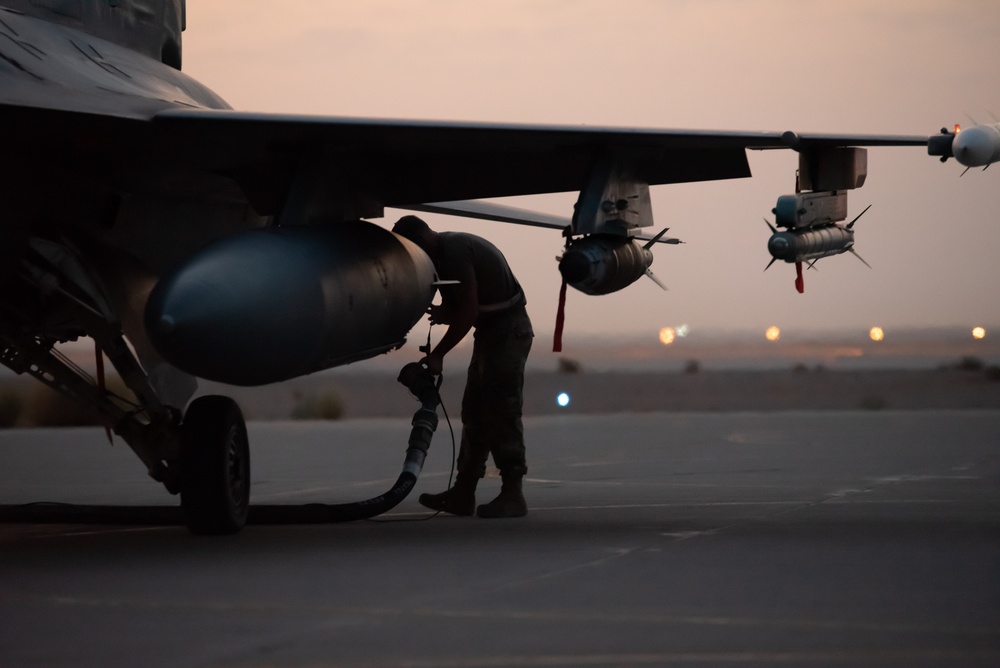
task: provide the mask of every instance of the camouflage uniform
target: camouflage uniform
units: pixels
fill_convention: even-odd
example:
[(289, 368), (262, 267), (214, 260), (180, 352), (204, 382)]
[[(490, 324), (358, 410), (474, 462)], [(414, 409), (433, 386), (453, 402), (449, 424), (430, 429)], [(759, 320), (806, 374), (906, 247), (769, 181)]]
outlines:
[(513, 306), (497, 314), (482, 314), (475, 325), (473, 356), (470, 363), (462, 405), (463, 430), (458, 469), (482, 478), (485, 473), (487, 456), (492, 454), (495, 465), (504, 473), (523, 475), (527, 472), (522, 420), (524, 369), (532, 343), (533, 331), (525, 307)]
[[(395, 223), (394, 232), (416, 243), (430, 255), (440, 280), (441, 305), (430, 308), (432, 321), (449, 324), (440, 344), (427, 355), (428, 369), (439, 374), (443, 358), (470, 330), (474, 330), (474, 345), (462, 406), (463, 432), (456, 479), (448, 490), (437, 494), (421, 494), (418, 500), (423, 505), (436, 511), (463, 516), (476, 515), (486, 518), (507, 518), (524, 517), (528, 510), (522, 487), (527, 470), (522, 420), (524, 368), (534, 335), (525, 307), (525, 297), (504, 256), (492, 243), (478, 236), (457, 232), (433, 232), (419, 217), (407, 216)], [(501, 473), (502, 485), (500, 494), (489, 503), (476, 507), (475, 490), (486, 469), (486, 461), (491, 454)]]
[[(458, 469), (480, 478), (485, 474), (487, 457), (491, 454), (497, 467), (504, 473), (524, 475), (526, 468), (522, 418), (524, 370), (533, 337), (533, 330), (525, 308), (525, 299), (521, 288), (500, 251), (487, 241), (474, 235), (445, 231), (440, 236), (443, 250), (435, 261), (440, 279), (469, 280), (468, 270), (473, 269), (478, 292), (480, 312), (474, 326), (474, 344), (462, 406), (463, 430)], [(443, 304), (448, 305), (452, 297), (449, 287), (443, 286), (441, 290)]]

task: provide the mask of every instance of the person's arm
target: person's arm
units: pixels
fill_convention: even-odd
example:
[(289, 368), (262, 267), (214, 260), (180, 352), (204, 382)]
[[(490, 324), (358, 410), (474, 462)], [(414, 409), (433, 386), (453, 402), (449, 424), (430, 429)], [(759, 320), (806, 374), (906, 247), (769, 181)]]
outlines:
[(478, 293), (474, 271), (463, 272), (459, 285), (450, 286), (447, 292), (442, 294), (443, 304), (439, 307), (432, 307), (432, 323), (434, 323), (434, 309), (447, 313), (448, 328), (440, 341), (423, 361), (432, 375), (440, 375), (443, 367), (443, 359), (471, 330), (479, 314)]

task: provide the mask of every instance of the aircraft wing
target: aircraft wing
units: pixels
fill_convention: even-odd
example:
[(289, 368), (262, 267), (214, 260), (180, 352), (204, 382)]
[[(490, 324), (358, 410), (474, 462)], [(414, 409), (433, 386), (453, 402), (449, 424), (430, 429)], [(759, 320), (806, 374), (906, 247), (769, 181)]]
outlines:
[[(243, 526), (249, 506), (249, 457), (244, 420), (234, 401), (220, 396), (199, 396), (181, 415), (199, 377), (240, 385), (268, 384), (397, 350), (431, 304), (438, 282), (432, 260), (418, 245), (362, 218), (383, 216), (384, 208), (410, 206), (563, 229), (567, 243), (558, 267), (563, 283), (588, 294), (609, 294), (649, 275), (653, 243), (676, 243), (658, 233), (642, 245), (636, 233), (653, 225), (649, 185), (750, 177), (747, 149), (797, 150), (803, 193), (779, 199), (772, 256), (797, 263), (853, 250), (852, 222), (845, 227), (847, 190), (862, 185), (866, 168), (865, 146), (926, 146), (925, 136), (824, 135), (495, 124), (321, 117), (236, 112), (204, 86), (178, 71), (184, 0), (159, 3), (5, 0), (0, 11), (0, 119), (6, 142), (0, 177), (0, 363), (57, 389), (88, 408), (130, 445), (153, 477), (178, 494), (189, 526), (196, 533), (228, 533)], [(579, 191), (570, 231), (564, 219), (469, 203), (472, 199)], [(88, 335), (97, 344), (96, 380), (65, 360), (54, 344)], [(101, 377), (106, 356), (136, 398), (125, 401), (108, 392)], [(391, 494), (407, 493), (427, 446), (408, 450), (404, 473)], [(952, 145), (937, 139), (939, 155), (951, 154)], [(978, 141), (957, 156), (984, 152)]]
[(358, 201), (379, 206), (387, 206), (581, 190), (596, 160), (626, 156), (632, 166), (632, 176), (651, 185), (750, 177), (746, 149), (802, 149), (844, 146), (886, 146), (927, 145), (927, 136), (818, 135), (771, 132), (737, 132), (387, 120), (265, 114), (207, 110), (172, 109), (155, 114), (151, 124), (170, 146), (181, 147), (201, 168), (234, 176), (251, 196), (261, 213), (276, 213), (288, 187), (299, 178), (317, 177), (331, 185), (339, 181)]

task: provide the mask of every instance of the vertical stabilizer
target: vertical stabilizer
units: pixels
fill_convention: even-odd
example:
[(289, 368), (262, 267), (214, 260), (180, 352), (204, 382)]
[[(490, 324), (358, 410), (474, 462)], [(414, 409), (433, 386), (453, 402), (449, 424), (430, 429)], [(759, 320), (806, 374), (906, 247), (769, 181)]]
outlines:
[(136, 51), (177, 69), (181, 69), (182, 40), (181, 35), (185, 27), (186, 13), (185, 0), (0, 0), (0, 5), (43, 20), (68, 26)]

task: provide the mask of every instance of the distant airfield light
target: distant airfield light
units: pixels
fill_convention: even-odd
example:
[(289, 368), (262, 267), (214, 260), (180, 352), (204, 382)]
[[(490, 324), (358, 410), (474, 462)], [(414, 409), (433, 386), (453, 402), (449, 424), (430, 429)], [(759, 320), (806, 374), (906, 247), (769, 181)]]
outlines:
[(976, 327), (972, 330), (972, 334), (975, 339), (984, 339), (986, 335), (986, 330), (982, 327)]
[(777, 326), (771, 326), (765, 331), (765, 336), (768, 341), (779, 341), (781, 332)]
[(870, 332), (870, 336), (871, 340), (878, 342), (884, 340), (884, 332), (882, 328), (877, 326), (871, 328)]
[(661, 329), (659, 333), (659, 339), (663, 345), (669, 345), (674, 342), (676, 333), (674, 329), (670, 327), (666, 327)]
[(682, 324), (676, 329), (676, 333), (678, 337), (683, 338), (687, 337), (690, 332), (690, 327), (686, 324)]
[(560, 407), (565, 407), (569, 405), (570, 401), (570, 396), (564, 392), (559, 394), (557, 398), (557, 402)]

